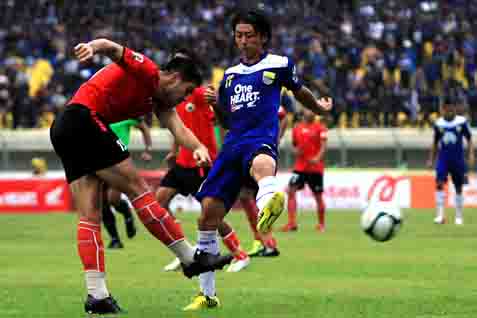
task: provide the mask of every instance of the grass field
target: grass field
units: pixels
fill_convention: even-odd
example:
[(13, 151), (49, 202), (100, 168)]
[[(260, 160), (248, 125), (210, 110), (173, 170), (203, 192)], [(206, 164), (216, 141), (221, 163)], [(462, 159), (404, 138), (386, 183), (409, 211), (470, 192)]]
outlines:
[[(397, 238), (387, 243), (375, 243), (359, 231), (359, 213), (334, 212), (329, 213), (327, 233), (319, 234), (313, 230), (314, 215), (310, 213), (300, 215), (300, 232), (291, 234), (277, 233), (282, 256), (274, 259), (255, 259), (249, 268), (239, 273), (219, 272), (218, 277), (218, 294), (224, 304), (220, 310), (204, 313), (185, 313), (180, 310), (197, 291), (197, 281), (185, 279), (180, 273), (162, 273), (163, 266), (171, 260), (171, 254), (141, 228), (137, 238), (131, 241), (125, 241), (126, 249), (106, 252), (109, 289), (128, 311), (127, 317), (225, 317), (229, 318), (252, 317), (331, 317), (350, 318), (371, 317), (468, 318), (477, 316), (477, 279), (476, 232), (477, 216), (470, 210), (466, 211), (466, 225), (459, 228), (452, 224), (441, 226), (433, 225), (431, 211), (414, 211), (408, 210), (402, 231)], [(81, 307), (85, 296), (84, 281), (75, 245), (75, 229), (76, 219), (74, 215), (0, 215), (0, 318), (85, 317)], [(245, 247), (250, 247), (251, 239), (244, 217), (241, 213), (234, 213), (227, 218), (234, 224)], [(189, 237), (195, 237), (194, 227), (196, 215), (183, 215), (182, 219)]]

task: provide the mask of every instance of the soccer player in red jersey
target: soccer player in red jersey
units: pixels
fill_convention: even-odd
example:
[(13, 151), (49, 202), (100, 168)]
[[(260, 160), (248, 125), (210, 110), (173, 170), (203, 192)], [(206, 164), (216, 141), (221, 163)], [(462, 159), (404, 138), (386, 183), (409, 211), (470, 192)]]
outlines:
[(182, 261), (184, 274), (189, 277), (225, 266), (233, 258), (209, 254), (192, 247), (185, 238), (182, 230), (165, 209), (160, 206), (144, 179), (140, 177), (130, 157), (127, 149), (109, 127), (109, 124), (130, 118), (138, 117), (152, 111), (156, 114), (164, 126), (169, 129), (179, 144), (183, 145), (193, 151), (193, 156), (200, 165), (210, 165), (211, 161), (207, 149), (183, 124), (172, 107), (180, 101), (201, 83), (201, 76), (193, 58), (173, 57), (161, 71), (148, 57), (106, 39), (97, 39), (90, 42), (78, 44), (75, 48), (76, 58), (83, 63), (89, 62), (97, 54), (108, 56), (113, 62), (102, 69), (80, 87), (63, 112), (58, 115), (50, 130), (50, 137), (55, 151), (61, 159), (79, 216), (77, 231), (78, 252), (84, 267), (88, 295), (85, 304), (85, 312), (93, 314), (120, 313), (121, 309), (107, 289), (105, 279), (104, 248), (100, 231), (103, 182), (124, 193), (129, 197), (140, 219), (148, 230), (174, 253)]
[(317, 230), (321, 232), (325, 231), (325, 204), (323, 198), (323, 175), (325, 166), (323, 161), (326, 149), (327, 133), (327, 128), (322, 124), (315, 120), (315, 114), (307, 109), (304, 109), (303, 117), (303, 121), (299, 123), (293, 128), (292, 135), (293, 146), (295, 147), (296, 161), (293, 174), (289, 182), (288, 197), (288, 223), (281, 230), (286, 232), (297, 230), (296, 213), (297, 215), (296, 192), (304, 187), (306, 182), (312, 191), (316, 201), (317, 207), (318, 221)]
[[(170, 202), (178, 192), (185, 196), (195, 194), (206, 177), (209, 169), (208, 167), (198, 167), (196, 161), (193, 157), (192, 152), (182, 146), (178, 147), (174, 141), (171, 152), (166, 157), (166, 161), (173, 163), (168, 172), (162, 180), (161, 184), (156, 193), (159, 204), (164, 208), (168, 208)], [(217, 144), (214, 132), (215, 115), (212, 109), (205, 99), (204, 94), (206, 87), (197, 87), (183, 102), (176, 106), (176, 110), (179, 116), (184, 123), (208, 150), (212, 161), (217, 157)], [(229, 273), (239, 271), (248, 266), (250, 259), (245, 251), (241, 248), (239, 239), (236, 233), (230, 225), (223, 221), (218, 230), (224, 244), (227, 248), (234, 256), (234, 262), (228, 269)], [(180, 266), (180, 260), (176, 259), (165, 267), (165, 271), (170, 271), (177, 270)]]

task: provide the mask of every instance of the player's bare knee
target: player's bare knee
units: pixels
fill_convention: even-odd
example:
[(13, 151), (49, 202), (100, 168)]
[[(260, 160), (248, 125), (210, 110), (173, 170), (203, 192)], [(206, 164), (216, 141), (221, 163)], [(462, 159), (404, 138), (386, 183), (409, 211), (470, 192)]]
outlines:
[(251, 169), (251, 174), (257, 181), (264, 177), (269, 176), (275, 175), (276, 165), (275, 159), (268, 155), (264, 154), (259, 154), (253, 159)]

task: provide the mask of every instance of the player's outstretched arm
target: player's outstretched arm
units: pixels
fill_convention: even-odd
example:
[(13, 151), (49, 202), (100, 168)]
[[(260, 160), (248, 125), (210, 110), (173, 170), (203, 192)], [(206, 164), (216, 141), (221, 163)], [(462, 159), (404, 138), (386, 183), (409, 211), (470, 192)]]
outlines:
[(124, 48), (119, 44), (109, 40), (105, 39), (96, 39), (86, 43), (80, 43), (74, 47), (74, 52), (76, 57), (80, 62), (85, 63), (91, 61), (91, 60), (95, 54), (103, 55), (108, 57), (115, 62), (118, 62), (122, 57)]
[(305, 107), (309, 109), (316, 114), (320, 114), (324, 112), (322, 111), (327, 111), (331, 110), (333, 102), (331, 98), (327, 97), (328, 98), (323, 98), (317, 99), (309, 89), (305, 86), (301, 86), (301, 88), (293, 92), (296, 99)]
[(194, 152), (193, 155), (197, 162), (198, 166), (206, 166), (211, 164), (210, 156), (207, 149), (196, 137), (183, 123), (177, 114), (174, 108), (170, 110), (157, 112), (155, 112), (160, 121), (163, 126), (169, 129), (178, 145), (181, 145)]

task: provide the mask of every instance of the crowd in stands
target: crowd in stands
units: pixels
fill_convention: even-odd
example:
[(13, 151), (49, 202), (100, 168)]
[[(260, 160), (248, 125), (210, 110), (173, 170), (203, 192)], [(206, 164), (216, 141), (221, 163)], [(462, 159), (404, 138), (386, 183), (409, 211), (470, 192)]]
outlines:
[(46, 127), (80, 84), (110, 61), (97, 57), (92, 65), (80, 65), (72, 56), (72, 49), (75, 44), (99, 37), (108, 37), (146, 54), (160, 64), (164, 63), (172, 50), (184, 46), (192, 46), (207, 67), (208, 74), (220, 74), (220, 69), (237, 62), (229, 21), (239, 2), (242, 7), (253, 6), (266, 11), (272, 23), (274, 34), (269, 51), (293, 58), (306, 84), (319, 94), (335, 97), (335, 107), (328, 119), (329, 126), (361, 127), (429, 126), (438, 111), (441, 97), (450, 89), (457, 90), (467, 101), (460, 111), (468, 115), (473, 125), (477, 125), (477, 1), (467, 0), (332, 0), (271, 0), (251, 1), (213, 0), (179, 0), (169, 1), (147, 0), (59, 1), (39, 0), (6, 0), (0, 2), (0, 115), (0, 127), (21, 128)]

